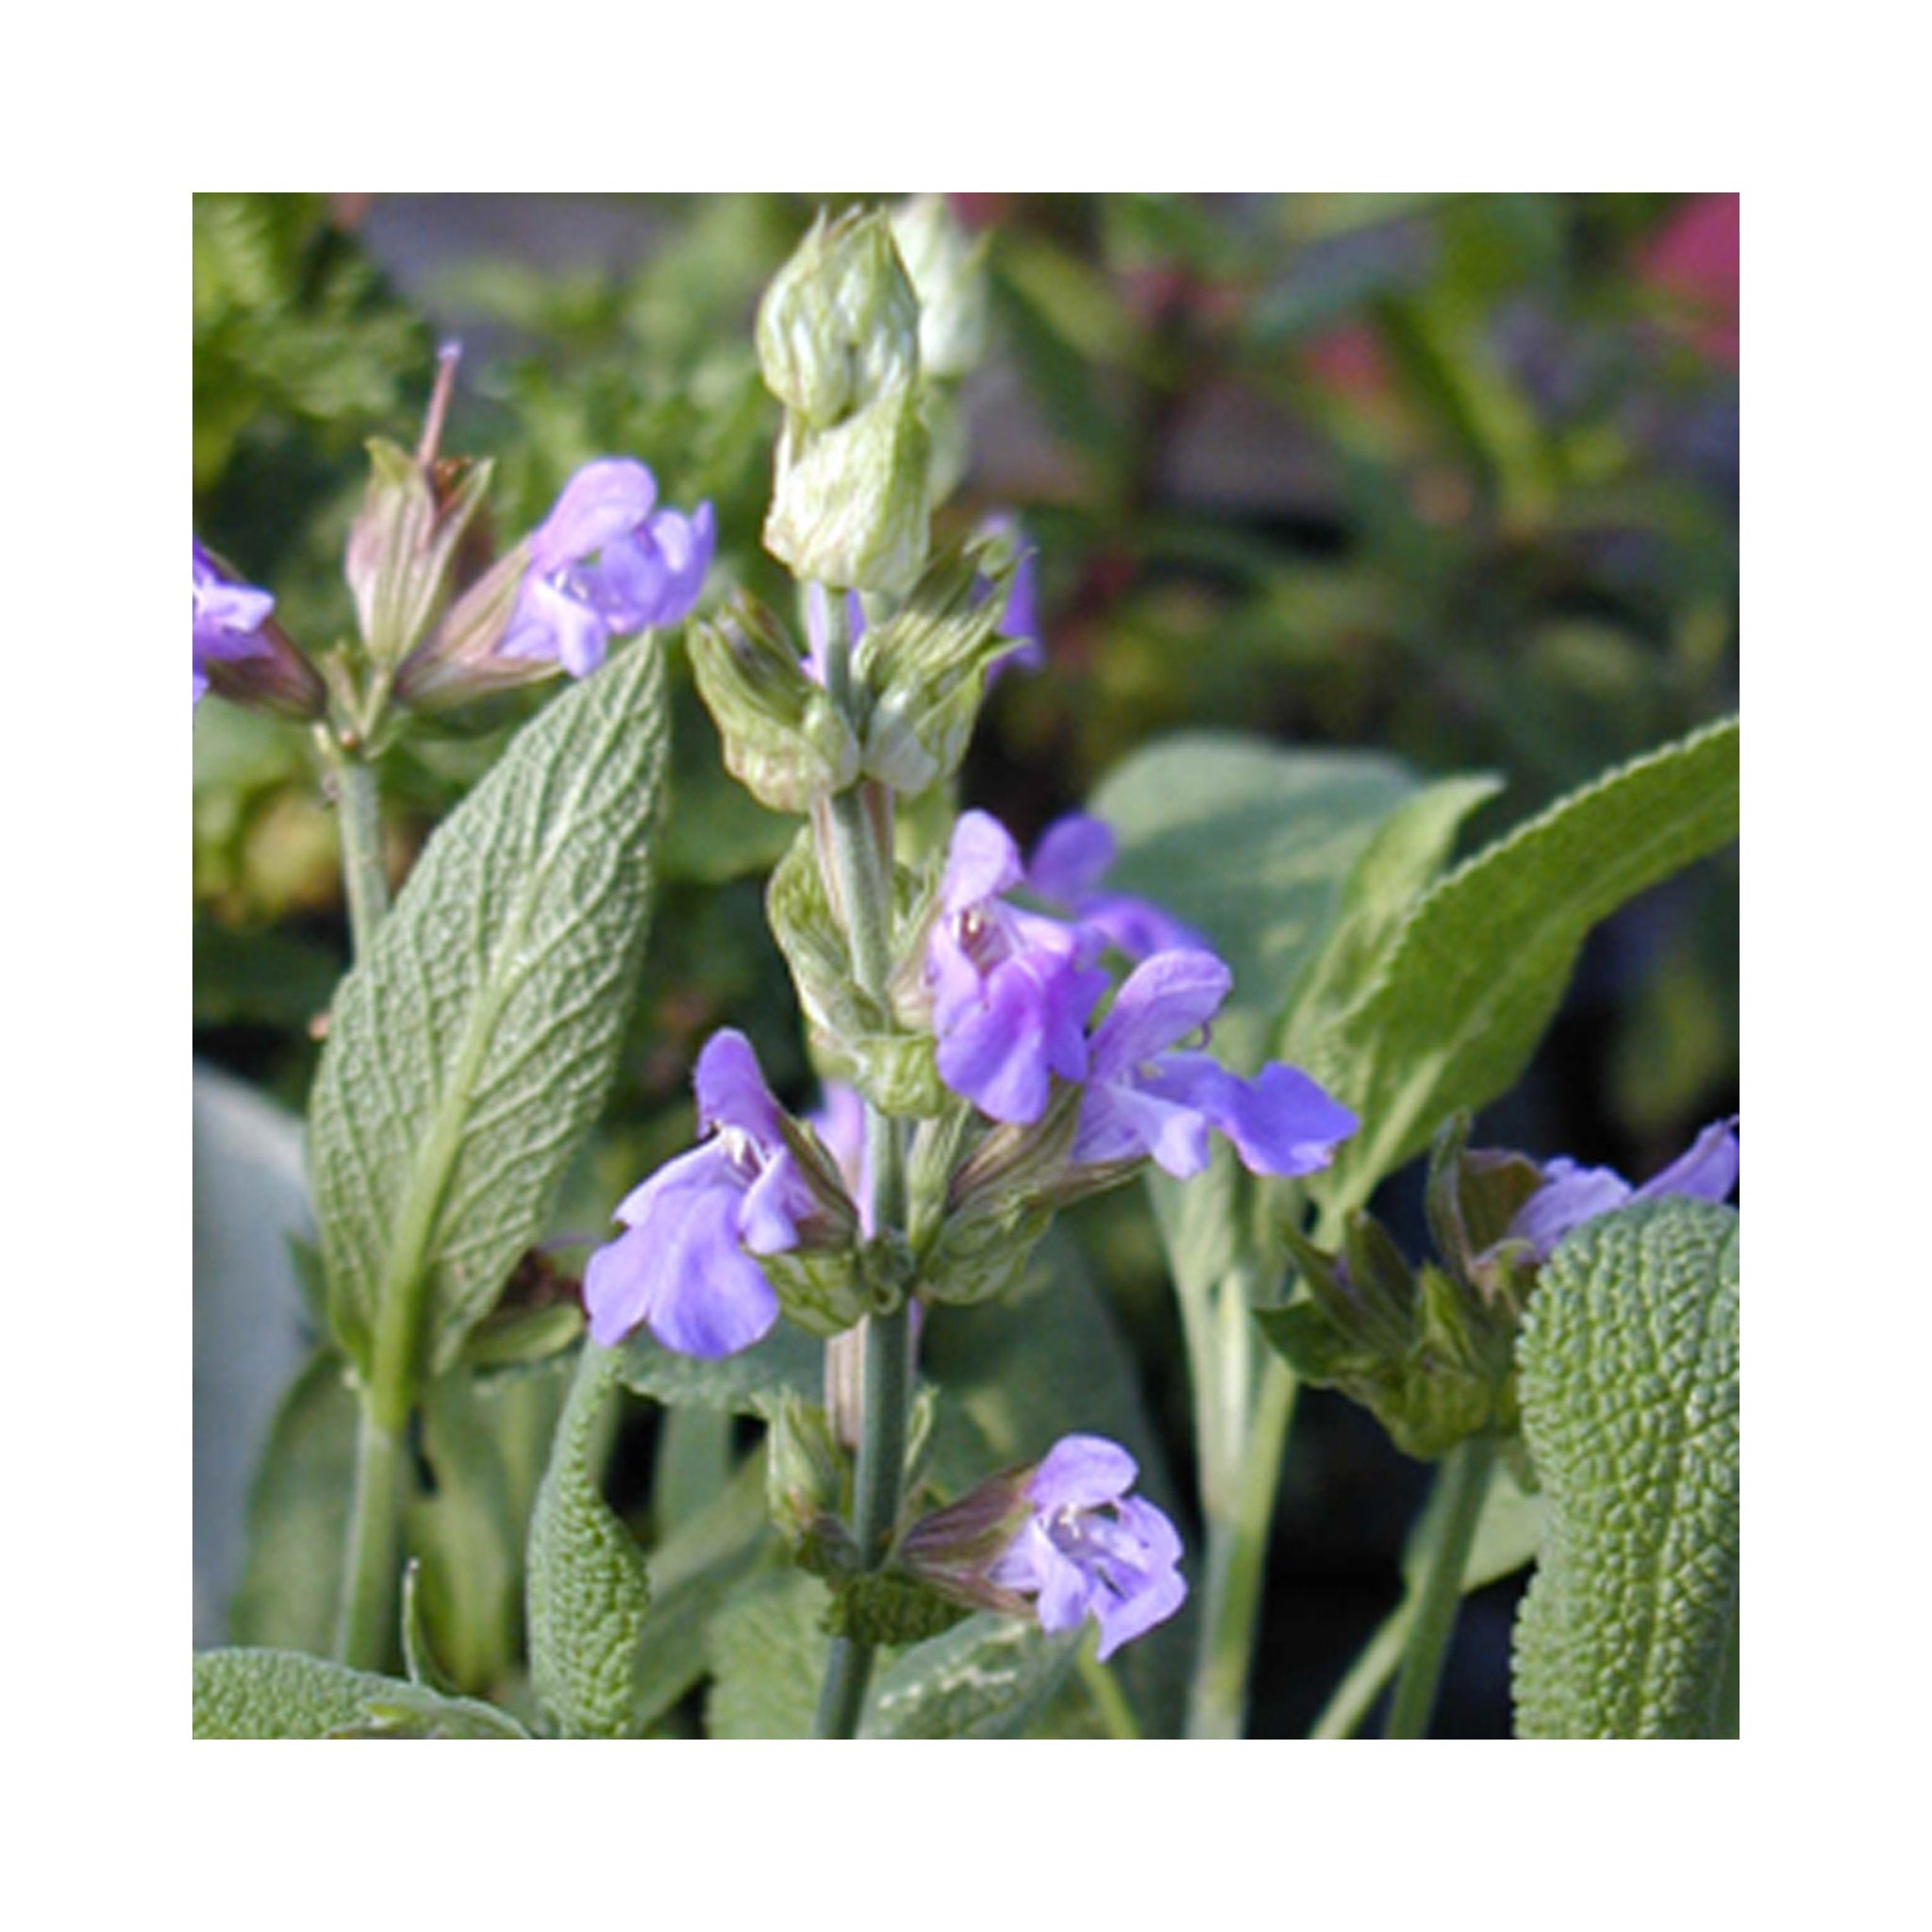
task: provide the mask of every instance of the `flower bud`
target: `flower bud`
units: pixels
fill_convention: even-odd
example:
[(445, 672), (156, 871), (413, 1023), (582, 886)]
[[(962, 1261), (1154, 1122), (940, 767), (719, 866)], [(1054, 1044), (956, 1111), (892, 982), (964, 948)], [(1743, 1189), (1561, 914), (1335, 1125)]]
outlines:
[(350, 529), (344, 571), (354, 598), (364, 646), (371, 662), (383, 671), (396, 669), (429, 630), (447, 597), (459, 548), (487, 493), (492, 466), (486, 461), (440, 472), (393, 443), (376, 438), (369, 443), (372, 472), (363, 508)]
[(1256, 1318), (1272, 1342), (1307, 1381), (1337, 1389), (1372, 1410), (1404, 1454), (1433, 1460), (1468, 1437), (1487, 1430), (1512, 1431), (1518, 1423), (1513, 1354), (1521, 1309), (1513, 1301), (1491, 1302), (1446, 1270), (1429, 1264), (1412, 1272), (1385, 1230), (1367, 1214), (1357, 1214), (1349, 1222), (1342, 1254), (1327, 1255), (1284, 1228), (1310, 1298), (1281, 1308), (1257, 1311)]
[(823, 214), (768, 288), (758, 313), (756, 340), (764, 379), (802, 429), (824, 430), (869, 408), (885, 392), (909, 391), (919, 374), (920, 302), (894, 245), (891, 225), (879, 212), (853, 210), (829, 223)]
[[(989, 1300), (1018, 1284), (1066, 1194), (1069, 1155), (1074, 1141), (1080, 1108), (1079, 1089), (1062, 1084), (1041, 1119), (1033, 1124), (994, 1126), (953, 1174), (940, 1224), (919, 1245), (921, 1292), (930, 1302), (963, 1306)], [(929, 1193), (933, 1178), (916, 1173), (915, 1189)]]
[(984, 695), (991, 667), (1013, 648), (1002, 626), (1018, 558), (1010, 542), (993, 540), (975, 543), (939, 561), (923, 575), (906, 607), (883, 624), (866, 629), (855, 658), (855, 679), (862, 693), (864, 774), (908, 796), (918, 795), (954, 774), (963, 759)]
[(720, 732), (726, 767), (763, 805), (777, 810), (806, 814), (815, 800), (848, 788), (858, 775), (858, 747), (848, 724), (821, 685), (808, 676), (799, 655), (773, 614), (747, 599), (716, 622), (693, 622), (687, 641), (698, 689)]
[(244, 708), (305, 721), (322, 718), (326, 712), (327, 693), (321, 676), (273, 618), (274, 596), (248, 584), (194, 539), (192, 542), (192, 658), (194, 704), (209, 690)]
[(901, 1117), (937, 1114), (946, 1098), (936, 1071), (932, 1039), (919, 1011), (917, 964), (933, 905), (932, 885), (900, 866), (894, 874), (894, 957), (899, 962), (886, 1005), (867, 993), (856, 981), (848, 941), (833, 908), (811, 830), (807, 827), (773, 873), (767, 891), (767, 919), (792, 975), (812, 1041), (829, 1077), (847, 1081), (885, 1112)]
[(984, 356), (987, 336), (988, 294), (985, 262), (990, 235), (971, 239), (950, 213), (942, 197), (927, 193), (903, 204), (891, 216), (891, 234), (917, 297), (919, 351), (922, 375), (929, 380), (958, 381), (972, 372)]
[(767, 1501), (770, 1517), (803, 1569), (827, 1578), (847, 1574), (858, 1567), (858, 1552), (842, 1522), (851, 1481), (850, 1461), (832, 1433), (824, 1411), (789, 1392), (772, 1416), (768, 1438)]
[(929, 541), (928, 441), (914, 386), (907, 383), (830, 427), (810, 428), (800, 416), (788, 416), (777, 448), (774, 495), (762, 535), (766, 547), (798, 576), (838, 588), (900, 595), (913, 587), (925, 561)]

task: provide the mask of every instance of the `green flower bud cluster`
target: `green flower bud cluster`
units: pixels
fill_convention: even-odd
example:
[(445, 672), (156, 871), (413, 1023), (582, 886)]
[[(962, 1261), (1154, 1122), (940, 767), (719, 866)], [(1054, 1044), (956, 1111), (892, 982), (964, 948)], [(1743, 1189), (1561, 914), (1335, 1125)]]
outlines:
[(492, 471), (491, 463), (426, 463), (390, 441), (375, 439), (369, 443), (372, 472), (363, 508), (351, 528), (345, 557), (345, 574), (354, 598), (364, 654), (378, 675), (392, 675), (431, 629), (448, 599), (460, 555), (487, 494)]
[(988, 291), (985, 262), (990, 235), (972, 240), (950, 214), (942, 196), (922, 195), (901, 206), (891, 216), (892, 235), (918, 298), (923, 417), (929, 438), (928, 501), (934, 508), (948, 499), (964, 476), (969, 451), (959, 388), (984, 356), (988, 332)]
[(791, 972), (815, 1051), (829, 1075), (846, 1080), (882, 1110), (900, 1118), (940, 1114), (948, 1097), (935, 1066), (922, 973), (924, 939), (936, 905), (937, 873), (895, 867), (892, 952), (897, 965), (884, 1005), (859, 986), (853, 969), (850, 944), (821, 860), (822, 843), (808, 825), (774, 872), (767, 891), (767, 920)]
[(721, 735), (726, 767), (760, 803), (774, 810), (805, 814), (815, 802), (851, 786), (859, 774), (859, 748), (851, 727), (823, 686), (808, 676), (799, 654), (774, 615), (742, 595), (719, 620), (692, 622), (687, 635), (695, 681)]
[(874, 593), (901, 594), (913, 588), (924, 564), (928, 546), (928, 435), (920, 412), (920, 305), (883, 213), (854, 210), (829, 223), (822, 216), (765, 293), (757, 323), (757, 341), (764, 380), (786, 408), (776, 457), (774, 496), (764, 531), (765, 546), (803, 579)]
[(1427, 1186), (1427, 1211), (1439, 1260), (1412, 1268), (1383, 1226), (1365, 1212), (1351, 1216), (1340, 1253), (1324, 1252), (1289, 1228), (1284, 1230), (1308, 1296), (1283, 1308), (1259, 1310), (1256, 1317), (1273, 1344), (1307, 1382), (1338, 1389), (1372, 1410), (1405, 1454), (1434, 1460), (1471, 1436), (1489, 1431), (1513, 1437), (1519, 1426), (1515, 1350), (1524, 1307), (1537, 1279), (1534, 1257), (1526, 1245), (1504, 1239), (1511, 1220), (1541, 1183), (1537, 1164), (1516, 1155), (1467, 1150), (1467, 1118), (1457, 1118), (1437, 1139)]

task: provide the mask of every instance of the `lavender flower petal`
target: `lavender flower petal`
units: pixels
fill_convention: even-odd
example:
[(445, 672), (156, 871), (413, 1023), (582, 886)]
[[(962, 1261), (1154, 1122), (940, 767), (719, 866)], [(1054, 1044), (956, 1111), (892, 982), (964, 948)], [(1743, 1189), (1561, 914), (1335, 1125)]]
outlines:
[(1183, 1545), (1173, 1524), (1157, 1507), (1127, 1492), (1138, 1473), (1132, 1457), (1118, 1445), (1093, 1436), (1064, 1438), (1036, 1470), (1025, 1492), (1033, 1511), (987, 1574), (992, 1586), (1034, 1598), (1035, 1616), (1047, 1632), (1070, 1631), (1091, 1615), (1100, 1626), (1102, 1658), (1173, 1614), (1186, 1598), (1187, 1588), (1177, 1570)]

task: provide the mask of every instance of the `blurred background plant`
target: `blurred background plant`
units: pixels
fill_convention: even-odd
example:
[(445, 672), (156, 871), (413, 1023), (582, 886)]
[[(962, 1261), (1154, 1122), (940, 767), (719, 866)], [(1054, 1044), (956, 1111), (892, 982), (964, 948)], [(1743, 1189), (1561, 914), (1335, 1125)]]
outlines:
[[(953, 211), (989, 238), (995, 341), (966, 391), (974, 461), (948, 519), (1017, 511), (1038, 550), (1046, 675), (1003, 678), (975, 741), (964, 791), (1025, 834), (1078, 801), (1128, 751), (1175, 727), (1229, 726), (1295, 744), (1386, 749), (1429, 774), (1487, 768), (1508, 781), (1484, 823), (1491, 835), (1597, 773), (1733, 707), (1738, 684), (1738, 199), (1721, 195), (958, 195)], [(195, 529), (277, 599), (290, 632), (321, 646), (349, 622), (339, 562), (371, 434), (408, 439), (445, 336), (467, 347), (447, 448), (498, 458), (492, 508), (506, 533), (530, 526), (577, 465), (602, 454), (641, 457), (672, 503), (715, 502), (721, 541), (713, 595), (739, 582), (777, 600), (786, 582), (758, 547), (777, 412), (758, 379), (749, 323), (759, 292), (821, 203), (796, 196), (209, 196), (194, 203)], [(315, 1065), (314, 1024), (348, 955), (332, 835), (302, 734), (211, 703), (195, 719), (195, 1052), (300, 1109)], [(1738, 1096), (1735, 857), (1707, 862), (1600, 929), (1533, 1074), (1495, 1121), (1492, 1137), (1647, 1174)], [(569, 1207), (586, 1239), (629, 1180), (682, 1143), (695, 1047), (719, 1024), (748, 1029), (779, 1091), (809, 1097), (790, 986), (761, 918), (762, 878), (790, 834), (731, 782), (679, 661), (673, 810), (654, 940), (624, 1080)], [(1307, 1394), (1283, 1490), (1255, 1690), (1257, 1735), (1301, 1731), (1396, 1588), (1396, 1553), (1423, 1475), (1341, 1398)], [(1074, 1224), (1138, 1357), (1177, 1470), (1190, 1453), (1171, 1301), (1138, 1189), (1086, 1208)], [(532, 700), (506, 701), (484, 726), (413, 735), (389, 762), (398, 865), (498, 750)], [(1507, 1583), (1472, 1601), (1438, 1729), (1507, 1730)], [(1420, 1187), (1405, 1176), (1388, 1214), (1415, 1223)]]

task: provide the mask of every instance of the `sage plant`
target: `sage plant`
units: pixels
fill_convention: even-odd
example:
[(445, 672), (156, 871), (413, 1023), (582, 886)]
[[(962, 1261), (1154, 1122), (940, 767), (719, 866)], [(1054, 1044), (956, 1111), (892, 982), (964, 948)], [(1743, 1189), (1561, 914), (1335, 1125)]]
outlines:
[[(960, 769), (993, 679), (1042, 660), (1032, 555), (1009, 516), (958, 528), (944, 507), (967, 462), (960, 389), (987, 335), (983, 255), (930, 200), (819, 220), (768, 289), (756, 322), (760, 370), (782, 412), (762, 543), (792, 578), (788, 608), (706, 593), (721, 533), (711, 505), (666, 506), (642, 458), (614, 454), (580, 468), (538, 526), (493, 557), (478, 541), (491, 469), (442, 455), (458, 358), (447, 350), (416, 449), (380, 442), (345, 559), (357, 635), (311, 654), (276, 626), (274, 597), (194, 543), (194, 689), (305, 723), (337, 810), (357, 961), (333, 1008), (308, 1128), (324, 1312), (354, 1395), (356, 1475), (343, 1517), (330, 1658), (243, 1648), (197, 1659), (197, 1729), (212, 1735), (645, 1736), (701, 1675), (656, 1600), (656, 1570), (600, 1484), (620, 1391), (695, 1392), (766, 1424), (762, 1507), (808, 1597), (731, 1593), (663, 1563), (718, 1620), (704, 1657), (725, 1681), (735, 1620), (809, 1601), (815, 1736), (1012, 1733), (1076, 1670), (1115, 1736), (1142, 1729), (1113, 1660), (1194, 1616), (1190, 1734), (1239, 1735), (1276, 1486), (1298, 1382), (1340, 1388), (1441, 1476), (1411, 1593), (1324, 1724), (1344, 1732), (1394, 1674), (1391, 1736), (1425, 1727), (1483, 1513), (1501, 1491), (1534, 1498), (1541, 1441), (1565, 1474), (1515, 1561), (1545, 1558), (1527, 1634), (1531, 1726), (1721, 1728), (1735, 1700), (1735, 1464), (1706, 1458), (1698, 1530), (1715, 1555), (1674, 1605), (1670, 1686), (1609, 1697), (1566, 1674), (1564, 1644), (1597, 1640), (1592, 1582), (1639, 1621), (1670, 1579), (1591, 1541), (1603, 1513), (1571, 1477), (1575, 1406), (1593, 1400), (1588, 1325), (1556, 1313), (1618, 1266), (1630, 1301), (1735, 1323), (1735, 1120), (1649, 1182), (1468, 1144), (1469, 1116), (1520, 1074), (1591, 923), (1731, 833), (1736, 733), (1720, 725), (1612, 775), (1453, 873), (1438, 873), (1480, 780), (1424, 787), (1382, 765), (1327, 774), (1324, 898), (1289, 963), (1255, 948), (1212, 896), (1135, 868), (1129, 836), (1174, 799), (1133, 794), (1057, 821), (1027, 854), (993, 812), (960, 804)], [(649, 851), (663, 809), (664, 651), (678, 629), (731, 775), (795, 831), (765, 895), (821, 1086), (816, 1112), (785, 1106), (744, 1030), (722, 1027), (694, 1055), (695, 1142), (613, 1192), (579, 1284), (538, 1241), (609, 1081), (649, 914)], [(1180, 1305), (1202, 1487), (1192, 1520), (1158, 1503), (1071, 1372), (1017, 1459), (977, 1461), (921, 1360), (969, 1310), (1055, 1293), (1056, 1221), (1078, 1201), (1141, 1182), (1150, 1189)], [(435, 1586), (414, 1559), (430, 1506), (414, 1463), (475, 1456), (484, 1375), (573, 1362), (526, 1528), (523, 1708), (463, 1693), (434, 1655)], [(560, 676), (569, 679), (434, 838), (391, 908), (376, 773), (399, 734)], [(1426, 1199), (1435, 1257), (1413, 1266), (1366, 1207), (1380, 1181), (1433, 1143)], [(1650, 1437), (1735, 1407), (1735, 1357), (1653, 1374)], [(1266, 905), (1264, 855), (1225, 838), (1200, 861)], [(1007, 1687), (968, 1711), (941, 1691), (967, 1657), (971, 1682)]]

